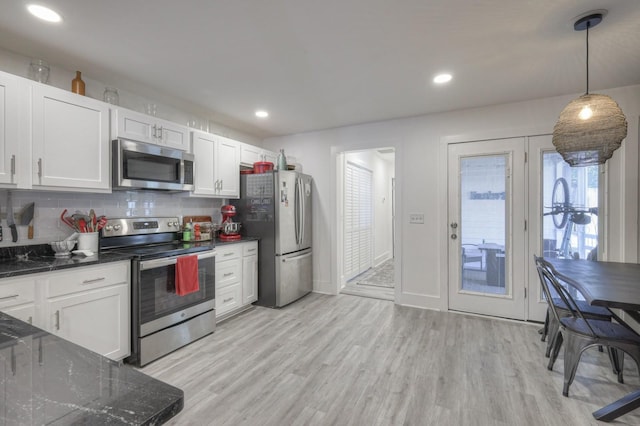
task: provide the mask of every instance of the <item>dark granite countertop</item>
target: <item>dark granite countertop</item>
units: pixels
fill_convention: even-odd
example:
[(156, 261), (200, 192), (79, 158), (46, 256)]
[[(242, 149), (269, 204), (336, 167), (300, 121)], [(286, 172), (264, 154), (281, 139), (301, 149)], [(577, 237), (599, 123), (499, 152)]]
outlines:
[(183, 409), (184, 395), (182, 390), (153, 378), (129, 366), (111, 360), (0, 312), (0, 394), (3, 398), (1, 406), (4, 424), (53, 425), (84, 424), (90, 425), (109, 424), (147, 425), (164, 423)]
[(221, 246), (231, 244), (241, 243), (245, 242), (254, 241), (259, 241), (260, 237), (252, 237), (242, 236), (242, 240), (230, 241), (223, 241), (217, 238), (215, 240), (215, 245), (217, 246)]
[(74, 255), (67, 257), (55, 257), (53, 252), (48, 245), (34, 245), (32, 246), (24, 246), (0, 249), (0, 279), (5, 278), (50, 271), (66, 269), (81, 266), (86, 266), (125, 260), (130, 260), (132, 256), (119, 253), (100, 253), (88, 257), (81, 255)]

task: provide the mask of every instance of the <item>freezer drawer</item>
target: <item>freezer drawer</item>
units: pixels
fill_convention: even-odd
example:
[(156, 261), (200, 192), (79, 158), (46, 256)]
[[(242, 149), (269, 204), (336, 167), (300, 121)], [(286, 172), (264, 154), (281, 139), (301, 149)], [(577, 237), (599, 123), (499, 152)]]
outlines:
[(296, 300), (312, 291), (312, 250), (308, 249), (301, 251), (286, 255), (276, 257), (276, 306), (281, 307), (286, 305)]

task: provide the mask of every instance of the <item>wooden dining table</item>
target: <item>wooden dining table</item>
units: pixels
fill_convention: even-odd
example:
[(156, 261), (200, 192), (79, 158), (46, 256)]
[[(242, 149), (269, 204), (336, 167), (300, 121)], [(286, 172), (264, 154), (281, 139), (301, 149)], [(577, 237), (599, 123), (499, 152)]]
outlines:
[[(555, 273), (562, 279), (573, 285), (582, 292), (587, 302), (591, 305), (619, 309), (640, 324), (640, 264), (562, 259), (544, 258), (555, 267)], [(609, 422), (635, 409), (640, 407), (640, 389), (639, 389), (604, 407), (593, 412), (593, 416), (598, 420)], [(618, 316), (618, 320), (623, 321)]]

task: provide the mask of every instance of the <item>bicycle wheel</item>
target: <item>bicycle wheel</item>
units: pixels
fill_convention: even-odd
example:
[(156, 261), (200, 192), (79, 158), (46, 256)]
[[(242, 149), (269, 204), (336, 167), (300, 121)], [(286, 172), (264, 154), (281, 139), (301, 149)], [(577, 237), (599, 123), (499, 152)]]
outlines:
[(552, 216), (553, 221), (556, 228), (560, 229), (565, 227), (569, 218), (568, 209), (570, 201), (569, 200), (569, 189), (567, 181), (562, 177), (557, 179), (554, 185), (552, 193), (552, 212), (554, 213)]

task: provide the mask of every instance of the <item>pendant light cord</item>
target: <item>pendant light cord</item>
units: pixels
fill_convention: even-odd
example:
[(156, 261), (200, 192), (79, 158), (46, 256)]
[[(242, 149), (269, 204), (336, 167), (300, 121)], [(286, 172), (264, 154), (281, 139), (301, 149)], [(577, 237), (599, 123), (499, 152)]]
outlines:
[(589, 32), (590, 22), (587, 22), (586, 25), (586, 94), (589, 94)]

